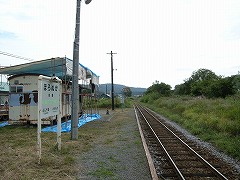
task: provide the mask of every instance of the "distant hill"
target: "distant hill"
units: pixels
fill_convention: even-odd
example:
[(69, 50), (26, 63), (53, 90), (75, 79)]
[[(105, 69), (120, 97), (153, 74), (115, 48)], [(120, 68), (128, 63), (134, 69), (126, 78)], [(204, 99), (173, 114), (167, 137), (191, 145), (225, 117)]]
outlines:
[[(99, 92), (102, 93), (106, 93), (107, 90), (107, 94), (110, 94), (111, 90), (111, 84), (109, 83), (105, 84), (100, 84), (99, 87)], [(133, 97), (135, 95), (143, 95), (143, 94), (146, 90), (146, 88), (133, 87), (129, 87), (131, 89)], [(124, 87), (128, 87), (128, 86), (118, 84), (114, 84), (114, 88), (115, 94), (121, 94), (121, 92)]]

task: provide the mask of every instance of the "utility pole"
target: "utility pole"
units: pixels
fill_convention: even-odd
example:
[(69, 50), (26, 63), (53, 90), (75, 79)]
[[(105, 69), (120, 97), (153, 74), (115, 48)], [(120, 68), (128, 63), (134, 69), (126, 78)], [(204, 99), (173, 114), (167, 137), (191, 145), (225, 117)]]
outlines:
[(114, 71), (113, 66), (113, 54), (117, 54), (118, 53), (113, 53), (112, 51), (109, 53), (106, 54), (111, 54), (111, 90), (112, 104), (112, 110), (114, 110), (114, 91), (113, 76), (113, 69)]
[(79, 101), (79, 88), (78, 84), (79, 64), (79, 44), (80, 26), (80, 14), (81, 0), (77, 0), (76, 17), (75, 36), (75, 38), (73, 48), (73, 65), (72, 84), (72, 95), (71, 99), (72, 99), (71, 119), (71, 139), (74, 140), (78, 139), (78, 119)]
[[(75, 36), (73, 48), (73, 65), (72, 84), (72, 101), (71, 120), (72, 118), (71, 125), (71, 139), (74, 140), (78, 139), (78, 125), (79, 117), (78, 113), (79, 109), (79, 87), (78, 83), (79, 67), (79, 56), (80, 30), (80, 16), (81, 0), (77, 0), (76, 15), (75, 35)], [(85, 0), (85, 4), (88, 4), (92, 1), (90, 0)]]

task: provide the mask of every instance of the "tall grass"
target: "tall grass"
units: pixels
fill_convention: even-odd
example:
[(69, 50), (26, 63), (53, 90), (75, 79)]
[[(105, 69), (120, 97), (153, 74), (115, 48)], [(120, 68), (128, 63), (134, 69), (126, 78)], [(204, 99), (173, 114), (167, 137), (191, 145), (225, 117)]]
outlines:
[(226, 152), (232, 156), (237, 158), (240, 160), (240, 107), (240, 95), (236, 95), (222, 99), (211, 99), (191, 97), (187, 96), (173, 97), (161, 97), (153, 101), (153, 98), (149, 97), (144, 97), (140, 100), (152, 108), (162, 114), (178, 123), (189, 130), (193, 134), (198, 136), (204, 140), (208, 141), (212, 143), (220, 149)]

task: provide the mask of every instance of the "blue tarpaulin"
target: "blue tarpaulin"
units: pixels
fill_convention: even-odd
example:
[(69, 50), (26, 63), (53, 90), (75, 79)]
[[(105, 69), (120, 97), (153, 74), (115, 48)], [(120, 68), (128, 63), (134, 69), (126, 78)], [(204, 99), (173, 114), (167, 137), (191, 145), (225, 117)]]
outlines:
[[(78, 128), (87, 123), (94, 120), (100, 119), (102, 117), (98, 114), (86, 114), (82, 115), (79, 119)], [(68, 121), (61, 124), (61, 132), (70, 132), (71, 130), (71, 120), (68, 120)], [(52, 126), (48, 127), (42, 129), (42, 132), (57, 132), (57, 125)]]
[(2, 122), (4, 123), (0, 123), (0, 127), (3, 127), (9, 125), (9, 123), (7, 122)]

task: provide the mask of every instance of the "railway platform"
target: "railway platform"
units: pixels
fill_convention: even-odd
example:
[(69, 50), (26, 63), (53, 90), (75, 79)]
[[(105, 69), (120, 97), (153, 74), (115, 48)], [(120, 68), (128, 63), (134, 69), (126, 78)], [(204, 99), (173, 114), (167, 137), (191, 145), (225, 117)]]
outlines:
[(81, 170), (78, 177), (80, 179), (121, 179), (137, 180), (136, 179), (148, 180), (152, 179), (151, 176), (145, 152), (143, 148), (142, 143), (137, 124), (133, 107), (128, 109), (117, 109), (113, 111), (109, 110), (109, 114), (106, 114), (106, 110), (101, 110), (99, 113), (102, 117), (100, 121), (96, 121), (85, 125), (81, 128), (92, 128), (97, 129), (98, 133), (102, 134), (91, 143), (91, 150), (83, 153), (79, 156), (79, 160), (78, 162)]

